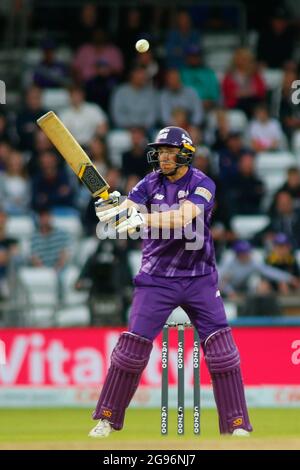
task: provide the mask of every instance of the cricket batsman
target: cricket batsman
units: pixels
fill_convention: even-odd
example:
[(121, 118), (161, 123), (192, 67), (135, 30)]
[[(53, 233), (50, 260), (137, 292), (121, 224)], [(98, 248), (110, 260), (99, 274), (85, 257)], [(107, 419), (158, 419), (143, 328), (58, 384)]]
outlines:
[[(211, 378), (218, 412), (220, 433), (247, 436), (252, 429), (248, 415), (240, 366), (240, 357), (227, 321), (223, 303), (219, 290), (212, 236), (210, 230), (210, 221), (214, 203), (215, 185), (211, 179), (191, 165), (195, 149), (189, 133), (182, 128), (170, 126), (162, 129), (158, 134), (154, 143), (149, 143), (148, 161), (155, 168), (130, 191), (126, 200), (118, 205), (118, 194), (112, 193), (109, 199), (96, 201), (96, 213), (101, 222), (114, 223), (119, 233), (139, 230), (149, 235), (153, 229), (158, 230), (159, 236), (144, 236), (141, 268), (134, 280), (135, 288), (129, 323), (128, 331), (121, 334), (111, 356), (111, 363), (93, 417), (99, 421), (88, 436), (99, 438), (106, 437), (113, 431), (122, 429), (126, 410), (137, 388), (143, 371), (147, 365), (152, 348), (153, 341), (162, 329), (172, 311), (179, 306), (183, 308), (198, 332)], [(194, 240), (203, 241), (192, 249), (185, 234), (186, 228), (195, 229)], [(169, 237), (162, 236), (167, 229)], [(179, 230), (181, 237), (175, 235)]]

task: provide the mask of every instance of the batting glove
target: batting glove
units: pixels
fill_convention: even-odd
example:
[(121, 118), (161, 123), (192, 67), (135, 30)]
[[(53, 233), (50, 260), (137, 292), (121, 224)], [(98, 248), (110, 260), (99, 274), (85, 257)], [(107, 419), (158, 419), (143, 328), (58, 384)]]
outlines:
[(134, 207), (132, 207), (118, 214), (116, 224), (116, 226), (118, 233), (122, 233), (127, 232), (132, 233), (138, 229), (145, 225), (145, 219), (143, 215)]
[(108, 199), (106, 199), (100, 198), (95, 204), (95, 208), (97, 217), (98, 217), (101, 222), (109, 222), (113, 220), (119, 212), (119, 202), (121, 194), (117, 191), (115, 191), (110, 194)]

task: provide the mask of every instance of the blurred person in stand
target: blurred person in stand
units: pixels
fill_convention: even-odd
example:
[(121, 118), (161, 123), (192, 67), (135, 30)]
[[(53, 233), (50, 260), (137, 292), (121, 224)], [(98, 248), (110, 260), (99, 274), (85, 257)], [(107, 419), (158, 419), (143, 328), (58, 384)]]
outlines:
[(279, 119), (282, 125), (283, 130), (287, 137), (290, 143), (292, 143), (292, 139), (295, 133), (300, 131), (300, 113), (299, 106), (295, 105), (292, 100), (292, 94), (296, 91), (292, 86), (294, 82), (298, 79), (298, 74), (296, 69), (292, 67), (287, 67), (284, 71), (280, 92)]
[(193, 88), (185, 86), (183, 84), (180, 77), (180, 73), (175, 69), (170, 69), (166, 71), (165, 78), (165, 85), (160, 94), (160, 113), (162, 125), (170, 125), (173, 111), (180, 108), (186, 111), (188, 115), (188, 119), (189, 123), (195, 126), (199, 126), (203, 120), (203, 109), (202, 102)]
[(263, 182), (257, 177), (255, 170), (255, 154), (252, 152), (244, 152), (240, 157), (238, 164), (238, 172), (232, 181), (231, 188), (229, 188), (232, 206), (231, 206), (236, 214), (253, 215), (261, 213), (261, 205), (265, 190)]
[(256, 293), (262, 295), (269, 295), (272, 289), (269, 281), (284, 282), (293, 285), (295, 280), (292, 275), (280, 269), (268, 265), (263, 262), (259, 262), (254, 259), (252, 252), (252, 247), (248, 241), (244, 240), (238, 240), (233, 244), (234, 257), (223, 264), (220, 268), (220, 289), (223, 295), (232, 300), (237, 300), (243, 296), (252, 293)]
[(230, 109), (235, 108), (241, 109), (243, 111), (250, 117), (255, 106), (265, 98), (266, 94), (266, 86), (263, 78), (257, 68), (257, 65), (254, 57), (251, 51), (247, 48), (241, 47), (236, 50), (233, 57), (232, 64), (228, 72), (226, 73), (222, 83), (222, 87), (225, 107)]
[(268, 245), (272, 240), (276, 233), (284, 233), (288, 238), (293, 249), (300, 249), (300, 211), (294, 210), (292, 197), (287, 191), (281, 191), (276, 196), (274, 203), (274, 209), (271, 215), (270, 223), (261, 231), (254, 236), (254, 243), (258, 245)]
[(6, 233), (7, 219), (7, 215), (5, 211), (0, 207), (0, 300), (7, 299), (9, 296), (9, 272), (10, 268), (13, 264), (18, 255), (18, 247), (17, 240), (8, 236)]
[(41, 268), (43, 267), (55, 269), (57, 275), (58, 289), (58, 293), (61, 301), (63, 293), (62, 282), (64, 273), (64, 269), (68, 264), (70, 257), (69, 246), (70, 248), (70, 237), (64, 230), (54, 227), (51, 213), (46, 205), (38, 210), (37, 227), (31, 238), (31, 252), (30, 261), (31, 265), (37, 268)]
[(71, 29), (69, 42), (74, 49), (87, 43), (91, 43), (94, 31), (98, 28), (99, 24), (99, 15), (97, 7), (95, 3), (90, 2), (83, 4), (78, 17), (75, 22), (71, 22), (70, 27)]
[(96, 104), (108, 114), (111, 95), (114, 89), (119, 82), (119, 79), (117, 75), (111, 72), (111, 69), (108, 62), (104, 59), (98, 59), (95, 65), (95, 72), (94, 76), (85, 82), (85, 86), (86, 100)]
[(271, 117), (267, 105), (261, 104), (255, 108), (253, 121), (250, 122), (248, 133), (249, 131), (250, 144), (253, 149), (257, 152), (264, 151), (272, 151), (282, 149), (284, 144), (283, 133), (280, 123), (277, 119)]
[(42, 42), (41, 46), (42, 48), (43, 54), (41, 62), (36, 66), (33, 72), (33, 83), (42, 89), (45, 88), (61, 88), (65, 87), (69, 85), (70, 77), (69, 71), (67, 65), (60, 61), (56, 59), (55, 54), (56, 45), (53, 39), (49, 38), (45, 38)]
[(276, 206), (277, 195), (282, 192), (287, 192), (291, 196), (293, 204), (293, 208), (296, 212), (300, 211), (300, 170), (296, 167), (290, 167), (287, 172), (287, 178), (283, 185), (278, 189), (273, 197), (270, 207), (269, 211), (270, 217), (274, 214)]
[(145, 129), (141, 127), (135, 127), (130, 129), (131, 141), (131, 148), (126, 152), (122, 154), (122, 174), (126, 177), (130, 175), (136, 175), (142, 179), (149, 171), (149, 166), (147, 162), (147, 141)]
[(166, 66), (169, 68), (174, 68), (179, 69), (185, 66), (185, 54), (188, 47), (197, 45), (200, 46), (201, 39), (198, 30), (193, 29), (191, 17), (187, 11), (181, 10), (176, 13), (174, 28), (168, 31), (166, 36), (165, 47), (166, 52), (165, 56)]
[(74, 208), (74, 194), (70, 178), (64, 167), (59, 168), (59, 161), (54, 152), (46, 151), (39, 155), (39, 170), (34, 177), (32, 181), (32, 190), (31, 188), (32, 198), (31, 205), (34, 210), (39, 210), (46, 206), (52, 210), (65, 209), (65, 210)]
[(16, 129), (19, 141), (19, 149), (25, 151), (32, 151), (34, 147), (34, 137), (36, 129), (36, 120), (48, 111), (42, 107), (42, 100), (41, 89), (33, 85), (27, 89), (25, 96), (25, 104), (22, 110), (17, 113), (16, 120)]
[(287, 12), (283, 7), (277, 7), (270, 16), (270, 22), (267, 28), (262, 29), (259, 35), (257, 47), (257, 60), (264, 66), (270, 68), (279, 69), (283, 68), (284, 64), (291, 59), (292, 59), (295, 46), (295, 33), (291, 27), (289, 17)]
[(186, 64), (180, 71), (181, 78), (184, 85), (192, 88), (196, 91), (204, 106), (205, 110), (208, 110), (214, 107), (220, 100), (220, 88), (218, 78), (213, 70), (205, 66), (203, 59), (203, 54), (199, 46), (193, 45), (188, 47), (186, 54)]
[(113, 93), (110, 105), (111, 109), (111, 116), (115, 126), (122, 129), (127, 129), (133, 127), (144, 127), (147, 131), (152, 130), (156, 123), (158, 115), (158, 98), (156, 89), (149, 83), (145, 68), (140, 66), (135, 66), (130, 72), (128, 81), (118, 86)]
[(96, 74), (95, 64), (100, 60), (105, 61), (108, 65), (110, 74), (113, 75), (120, 76), (123, 72), (124, 66), (122, 52), (117, 46), (110, 41), (107, 33), (103, 29), (98, 29), (93, 32), (92, 42), (84, 44), (78, 49), (73, 61), (73, 70), (75, 81), (83, 84), (94, 77)]
[(13, 149), (9, 159), (6, 162), (6, 167), (4, 172), (0, 174), (0, 200), (2, 201), (2, 205), (7, 214), (12, 215), (25, 215), (28, 213), (30, 205), (30, 185), (26, 171), (24, 161), (21, 153)]
[(287, 236), (283, 233), (279, 233), (274, 236), (272, 243), (272, 249), (268, 254), (266, 258), (266, 264), (280, 269), (292, 275), (294, 278), (292, 283), (271, 281), (271, 284), (274, 290), (278, 292), (283, 295), (287, 295), (291, 293), (300, 288), (300, 271), (298, 263)]
[(80, 87), (75, 85), (70, 88), (70, 106), (64, 109), (60, 113), (60, 117), (62, 121), (77, 141), (84, 146), (88, 146), (95, 133), (101, 136), (105, 136), (108, 129), (108, 122), (106, 113), (96, 104), (85, 102), (85, 91)]

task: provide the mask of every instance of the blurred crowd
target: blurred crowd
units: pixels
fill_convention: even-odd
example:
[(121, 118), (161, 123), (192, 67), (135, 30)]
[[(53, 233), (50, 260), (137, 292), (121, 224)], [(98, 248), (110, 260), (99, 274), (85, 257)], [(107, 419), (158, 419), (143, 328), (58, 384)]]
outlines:
[[(140, 10), (129, 9), (117, 36), (113, 37), (99, 17), (97, 7), (89, 3), (83, 6), (78, 19), (72, 23), (69, 43), (72, 59), (67, 64), (57, 58), (58, 40), (47, 33), (41, 42), (42, 60), (30, 70), (29, 79), (19, 108), (0, 107), (0, 295), (6, 296), (8, 269), (11, 259), (21, 262), (17, 241), (7, 236), (5, 230), (6, 221), (11, 217), (30, 215), (37, 223), (31, 242), (31, 253), (26, 262), (34, 266), (48, 266), (60, 271), (70, 260), (68, 235), (52, 225), (51, 216), (79, 217), (85, 236), (94, 236), (97, 222), (89, 193), (78, 181), (36, 124), (38, 118), (49, 110), (44, 107), (43, 96), (47, 90), (64, 90), (68, 102), (57, 112), (70, 131), (87, 152), (98, 169), (105, 177), (111, 188), (125, 194), (151, 170), (146, 161), (146, 144), (162, 126), (173, 125), (186, 128), (192, 136), (196, 149), (193, 165), (208, 174), (217, 183), (217, 194), (212, 226), (218, 260), (221, 264), (221, 288), (224, 296), (232, 300), (251, 289), (261, 293), (278, 292), (285, 295), (298, 290), (300, 283), (300, 273), (295, 253), (300, 249), (300, 172), (295, 150), (300, 134), (300, 106), (292, 103), (292, 84), (298, 77), (299, 65), (293, 56), (298, 39), (296, 28), (285, 10), (277, 9), (272, 14), (266, 27), (259, 32), (256, 50), (242, 45), (232, 51), (232, 58), (223, 74), (206, 65), (203, 50), (201, 29), (189, 11), (177, 10), (173, 25), (162, 34), (148, 29)], [(288, 169), (285, 183), (271, 194), (256, 170), (256, 158), (262, 152), (279, 153), (283, 151), (295, 152), (295, 163)], [(247, 240), (240, 240), (232, 225), (233, 216), (269, 215), (269, 224)], [(280, 70), (283, 78), (275, 95), (277, 106), (265, 80), (265, 70)], [(112, 154), (112, 139), (125, 136), (128, 147), (116, 158)], [(150, 50), (142, 54), (135, 52), (134, 44), (140, 38), (147, 38), (151, 45)], [(124, 251), (139, 248), (139, 242), (130, 241), (117, 256), (124, 261)], [(258, 263), (251, 257), (252, 249), (264, 249), (264, 260)], [(232, 248), (234, 255), (228, 262), (221, 263), (225, 248)], [(248, 284), (253, 273), (259, 275), (259, 282)], [(238, 117), (238, 126), (232, 122), (233, 111)]]

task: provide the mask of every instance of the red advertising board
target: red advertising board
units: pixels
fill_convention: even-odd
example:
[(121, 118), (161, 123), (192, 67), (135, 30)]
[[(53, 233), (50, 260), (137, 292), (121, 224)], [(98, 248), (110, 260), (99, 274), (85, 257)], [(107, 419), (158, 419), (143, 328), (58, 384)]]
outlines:
[[(102, 383), (109, 365), (110, 354), (116, 342), (121, 330), (109, 328), (75, 328), (71, 329), (10, 329), (0, 330), (0, 341), (5, 342), (6, 356), (6, 364), (0, 367), (0, 386), (88, 386)], [(300, 327), (248, 327), (234, 329), (233, 334), (240, 351), (245, 384), (249, 386), (270, 385), (300, 385)], [(155, 342), (149, 363), (142, 379), (142, 385), (153, 387), (161, 386), (161, 336)], [(177, 370), (176, 360), (177, 348), (177, 338), (175, 330), (171, 330), (169, 343), (170, 347), (170, 384), (176, 384)], [(185, 338), (185, 371), (188, 379), (192, 384), (192, 358), (193, 336), (191, 330), (187, 330)], [(201, 384), (209, 384), (209, 377), (202, 355), (201, 360)]]

